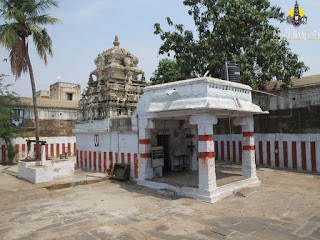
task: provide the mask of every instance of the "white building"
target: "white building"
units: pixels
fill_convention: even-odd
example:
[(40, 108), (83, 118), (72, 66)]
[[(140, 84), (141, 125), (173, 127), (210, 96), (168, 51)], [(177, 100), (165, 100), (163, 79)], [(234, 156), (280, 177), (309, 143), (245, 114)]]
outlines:
[[(266, 114), (258, 106), (252, 103), (250, 86), (211, 78), (204, 77), (143, 88), (144, 92), (130, 121), (123, 119), (108, 119), (77, 124), (75, 130), (77, 141), (78, 158), (77, 162), (79, 167), (96, 171), (104, 171), (111, 168), (116, 163), (126, 163), (131, 165), (131, 178), (136, 180), (140, 184), (156, 188), (173, 188), (180, 195), (194, 198), (209, 202), (213, 202), (232, 193), (234, 189), (251, 186), (256, 186), (260, 183), (256, 175), (253, 117), (254, 114)], [(243, 137), (242, 142), (242, 176), (246, 179), (220, 187), (216, 186), (213, 125), (217, 124), (218, 119), (228, 117), (235, 117), (234, 124), (242, 126)], [(167, 184), (157, 183), (148, 180), (162, 176), (162, 167), (154, 167), (151, 157), (152, 145), (163, 145), (168, 153), (165, 155), (164, 167), (173, 170), (178, 166), (179, 158), (184, 158), (189, 170), (199, 171), (199, 188), (182, 187), (174, 187)], [(165, 134), (168, 140), (163, 139)]]

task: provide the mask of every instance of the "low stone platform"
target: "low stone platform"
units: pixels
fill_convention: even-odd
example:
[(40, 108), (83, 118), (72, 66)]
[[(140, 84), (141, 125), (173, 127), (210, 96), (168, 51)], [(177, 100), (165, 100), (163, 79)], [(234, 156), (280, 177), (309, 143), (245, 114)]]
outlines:
[(90, 172), (84, 171), (80, 169), (75, 169), (73, 175), (56, 177), (53, 181), (45, 183), (33, 184), (18, 178), (18, 165), (11, 166), (0, 166), (0, 189), (4, 189), (6, 191), (15, 192), (21, 189), (27, 190), (38, 189), (44, 188), (50, 190), (57, 190), (64, 189), (81, 185), (86, 185), (108, 180), (106, 174), (102, 173)]
[(40, 161), (33, 162), (29, 162), (19, 161), (18, 166), (18, 178), (23, 179), (35, 184), (50, 182), (55, 178), (63, 176), (70, 176), (74, 174), (75, 163), (76, 159), (75, 157), (71, 157), (66, 160), (58, 160), (54, 159), (52, 160), (46, 161), (46, 164), (42, 166)]

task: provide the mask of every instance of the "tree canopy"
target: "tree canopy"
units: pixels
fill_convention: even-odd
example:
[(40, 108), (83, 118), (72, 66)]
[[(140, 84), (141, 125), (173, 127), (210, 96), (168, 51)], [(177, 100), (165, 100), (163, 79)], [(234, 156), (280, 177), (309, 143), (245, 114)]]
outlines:
[(150, 79), (151, 84), (156, 85), (154, 84), (158, 84), (176, 81), (185, 79), (184, 78), (184, 76), (181, 71), (177, 65), (176, 61), (171, 59), (161, 59), (158, 64), (158, 68), (154, 71), (153, 75)]
[(281, 22), (285, 21), (285, 15), (279, 7), (271, 6), (270, 0), (184, 0), (184, 5), (189, 7), (188, 14), (193, 17), (196, 29), (196, 33), (185, 29), (184, 24), (174, 24), (172, 20), (168, 17), (166, 19), (168, 24), (174, 31), (167, 31), (163, 30), (159, 23), (155, 23), (155, 34), (159, 35), (163, 42), (159, 50), (159, 54), (168, 54), (172, 53), (178, 67), (186, 78), (201, 76), (208, 70), (210, 71), (209, 76), (220, 78), (222, 65), (226, 62), (240, 65), (241, 72), (241, 82), (252, 86), (253, 88), (264, 89), (265, 83), (277, 80), (283, 82), (283, 87), (290, 87), (292, 78), (298, 78), (309, 69), (303, 62), (299, 61), (297, 54), (293, 53), (289, 47), (289, 42), (283, 38), (279, 41), (273, 40), (279, 38), (280, 29), (271, 24), (270, 20)]
[(29, 71), (28, 66), (28, 55), (27, 57), (28, 45), (26, 40), (29, 36), (33, 36), (33, 41), (39, 56), (40, 56), (47, 65), (47, 54), (52, 55), (52, 41), (45, 28), (40, 27), (40, 25), (55, 24), (59, 22), (59, 20), (42, 13), (44, 11), (53, 6), (57, 6), (57, 1), (51, 0), (0, 0), (0, 16), (5, 20), (5, 24), (0, 26), (0, 44), (6, 48), (10, 53), (11, 69), (13, 74), (18, 78), (24, 73)]

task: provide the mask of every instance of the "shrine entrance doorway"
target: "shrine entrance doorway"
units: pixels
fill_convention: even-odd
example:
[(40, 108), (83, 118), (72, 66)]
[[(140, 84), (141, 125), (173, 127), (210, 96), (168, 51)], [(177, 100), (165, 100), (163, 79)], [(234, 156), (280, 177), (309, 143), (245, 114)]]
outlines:
[(163, 170), (165, 171), (169, 171), (171, 168), (170, 154), (169, 145), (170, 139), (169, 135), (157, 135), (157, 145), (159, 146), (163, 146), (164, 156), (164, 166)]

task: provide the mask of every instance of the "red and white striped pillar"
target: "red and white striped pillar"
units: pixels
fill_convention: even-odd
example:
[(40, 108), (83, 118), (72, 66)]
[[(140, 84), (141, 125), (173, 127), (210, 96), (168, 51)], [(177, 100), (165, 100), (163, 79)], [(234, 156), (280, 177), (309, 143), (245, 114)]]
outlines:
[(190, 124), (197, 125), (198, 129), (199, 139), (198, 145), (198, 149), (200, 156), (198, 165), (199, 171), (199, 189), (207, 191), (212, 191), (217, 187), (216, 182), (215, 164), (214, 151), (214, 143), (212, 139), (213, 129), (213, 125), (217, 124), (218, 121), (215, 115), (211, 114), (200, 114), (198, 115), (194, 115), (190, 117)]
[(138, 171), (138, 179), (140, 180), (144, 180), (153, 178), (153, 170), (151, 162), (151, 131), (150, 129), (154, 128), (154, 123), (152, 120), (148, 119), (139, 119), (139, 150)]
[(249, 178), (255, 178), (257, 177), (256, 172), (255, 153), (254, 134), (254, 121), (252, 116), (249, 117), (239, 117), (234, 120), (234, 125), (243, 127), (242, 128), (242, 135), (243, 133), (242, 142), (242, 176)]

